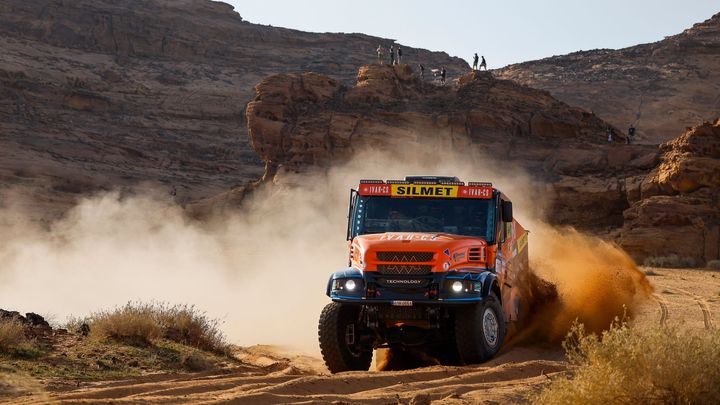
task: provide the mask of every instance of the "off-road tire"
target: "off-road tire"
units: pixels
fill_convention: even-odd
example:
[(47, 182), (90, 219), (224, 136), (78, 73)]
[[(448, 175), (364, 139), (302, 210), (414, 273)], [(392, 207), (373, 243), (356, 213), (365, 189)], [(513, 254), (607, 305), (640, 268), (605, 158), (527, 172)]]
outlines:
[[(471, 306), (457, 308), (455, 315), (455, 333), (456, 345), (460, 359), (465, 364), (472, 364), (481, 363), (494, 357), (502, 345), (506, 332), (506, 325), (502, 308), (500, 302), (494, 294), (489, 294), (481, 303)], [(485, 332), (485, 323), (492, 330), (493, 315), (496, 326), (494, 336)], [(487, 321), (482, 319), (487, 316)]]
[(360, 307), (340, 304), (333, 302), (325, 306), (320, 316), (318, 329), (320, 348), (325, 363), (332, 374), (345, 371), (367, 371), (371, 365), (372, 357), (372, 351), (354, 351), (346, 344), (345, 333), (347, 325), (356, 323), (356, 330), (360, 329), (357, 323)]

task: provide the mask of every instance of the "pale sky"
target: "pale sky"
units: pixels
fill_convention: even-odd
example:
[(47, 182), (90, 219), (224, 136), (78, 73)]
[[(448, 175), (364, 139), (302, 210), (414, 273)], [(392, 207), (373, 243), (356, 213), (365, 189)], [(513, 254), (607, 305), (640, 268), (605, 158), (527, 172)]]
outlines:
[(452, 0), (369, 0), (355, 1), (333, 0), (222, 0), (235, 6), (236, 11), (247, 21), (314, 32), (356, 32), (393, 39), (403, 45), (445, 52), (470, 61), (474, 52), (486, 57), (490, 69), (509, 64), (582, 50), (601, 48), (621, 48), (642, 43), (653, 42), (677, 33), (720, 12), (720, 2), (716, 0), (498, 0), (488, 1)]

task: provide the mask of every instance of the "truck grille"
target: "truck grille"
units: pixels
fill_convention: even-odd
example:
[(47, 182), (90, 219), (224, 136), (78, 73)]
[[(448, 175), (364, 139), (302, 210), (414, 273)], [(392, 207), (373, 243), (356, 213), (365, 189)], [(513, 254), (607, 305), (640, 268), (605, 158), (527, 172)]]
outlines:
[(434, 252), (404, 252), (386, 251), (376, 252), (378, 261), (391, 262), (411, 263), (422, 262), (430, 262), (433, 260)]
[(396, 264), (378, 264), (377, 267), (379, 273), (382, 274), (405, 275), (421, 275), (430, 274), (432, 271), (432, 265), (418, 265)]

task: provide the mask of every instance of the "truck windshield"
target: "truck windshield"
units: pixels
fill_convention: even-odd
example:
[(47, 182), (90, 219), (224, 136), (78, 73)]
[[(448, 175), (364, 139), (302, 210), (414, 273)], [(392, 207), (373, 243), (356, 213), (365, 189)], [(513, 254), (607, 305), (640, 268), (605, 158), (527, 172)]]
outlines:
[(494, 238), (494, 227), (495, 217), (492, 199), (450, 199), (428, 198), (396, 198), (377, 196), (359, 196), (355, 205), (353, 217), (352, 232), (353, 236), (368, 234), (390, 232), (435, 232), (480, 237), (491, 243)]

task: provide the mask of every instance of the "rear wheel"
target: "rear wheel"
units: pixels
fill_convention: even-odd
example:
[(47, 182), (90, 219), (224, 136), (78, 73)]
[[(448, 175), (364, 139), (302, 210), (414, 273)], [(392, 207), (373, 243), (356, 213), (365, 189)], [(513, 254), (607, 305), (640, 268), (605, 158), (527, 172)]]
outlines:
[(455, 337), (459, 356), (463, 363), (468, 364), (479, 363), (489, 360), (497, 354), (505, 337), (506, 326), (502, 309), (499, 301), (494, 294), (490, 294), (480, 304), (458, 309), (455, 316)]
[(372, 350), (365, 350), (359, 342), (360, 333), (362, 326), (359, 322), (360, 306), (352, 306), (333, 302), (325, 306), (320, 316), (318, 331), (321, 352), (326, 365), (332, 374), (345, 371), (361, 370), (365, 371), (369, 369), (372, 359)]

